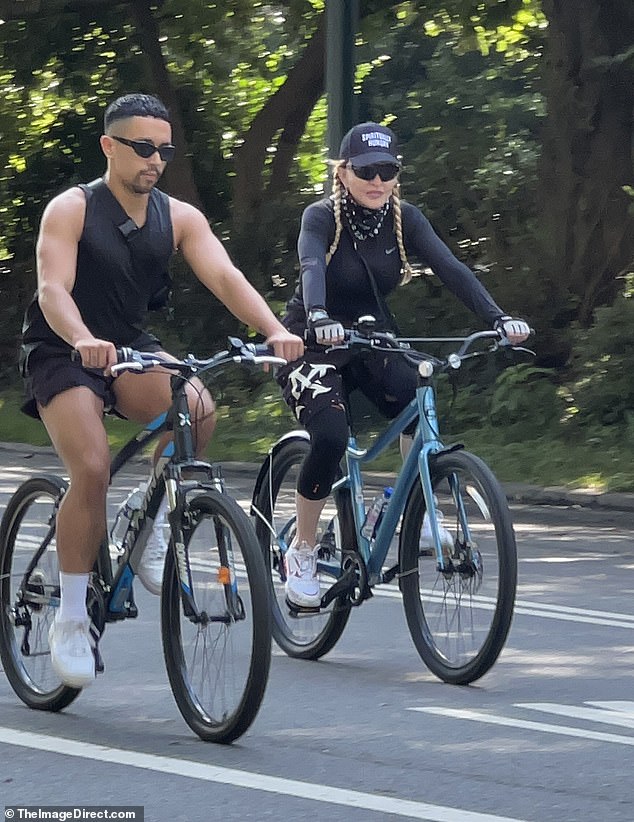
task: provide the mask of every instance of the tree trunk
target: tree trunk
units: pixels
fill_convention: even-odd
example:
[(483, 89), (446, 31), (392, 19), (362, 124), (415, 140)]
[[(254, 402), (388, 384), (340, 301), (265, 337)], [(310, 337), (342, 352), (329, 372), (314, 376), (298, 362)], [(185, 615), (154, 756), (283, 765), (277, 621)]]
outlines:
[(545, 63), (545, 89), (548, 113), (543, 142), (542, 185), (545, 244), (544, 261), (555, 281), (553, 319), (562, 323), (574, 318), (584, 325), (590, 325), (595, 307), (612, 301), (619, 288), (618, 276), (634, 264), (634, 217), (628, 210), (631, 200), (623, 188), (634, 184), (632, 156), (634, 113), (634, 4), (629, 0), (543, 0), (543, 8), (548, 20), (548, 50)]
[(177, 95), (165, 63), (160, 44), (160, 31), (155, 18), (152, 14), (150, 0), (133, 0), (130, 4), (136, 24), (138, 40), (148, 62), (149, 82), (170, 112), (174, 142), (177, 147), (177, 152), (174, 159), (167, 167), (164, 178), (170, 194), (202, 209), (201, 198), (195, 181)]
[[(237, 231), (242, 230), (253, 222), (268, 196), (283, 193), (288, 179), (288, 173), (308, 118), (324, 89), (324, 76), (325, 22), (323, 14), (318, 25), (303, 53), (280, 88), (269, 98), (254, 119), (244, 137), (244, 142), (235, 152), (235, 179), (233, 195), (233, 215)], [(264, 171), (268, 148), (273, 145), (278, 134), (276, 155), (272, 164), (268, 188), (265, 184)]]

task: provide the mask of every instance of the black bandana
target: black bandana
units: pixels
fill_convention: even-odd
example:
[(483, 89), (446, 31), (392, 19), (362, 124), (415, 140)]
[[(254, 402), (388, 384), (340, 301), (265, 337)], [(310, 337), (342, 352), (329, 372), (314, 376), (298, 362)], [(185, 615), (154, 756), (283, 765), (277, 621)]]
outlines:
[(370, 209), (360, 205), (347, 193), (342, 196), (342, 208), (352, 233), (356, 239), (362, 241), (370, 237), (378, 234), (390, 207), (390, 201), (386, 202), (385, 205), (378, 209)]

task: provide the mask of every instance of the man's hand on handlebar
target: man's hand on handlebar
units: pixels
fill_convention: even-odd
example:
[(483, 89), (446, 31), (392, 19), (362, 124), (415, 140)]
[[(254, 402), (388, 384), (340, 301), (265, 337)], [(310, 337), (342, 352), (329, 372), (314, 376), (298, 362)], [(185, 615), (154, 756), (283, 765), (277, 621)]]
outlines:
[[(302, 356), (304, 352), (304, 343), (300, 336), (292, 334), (287, 330), (282, 327), (281, 330), (274, 332), (267, 337), (265, 342), (272, 350), (276, 357), (286, 360), (286, 362), (292, 362)], [(263, 369), (268, 372), (269, 366), (265, 364)]]
[(75, 341), (74, 348), (78, 352), (82, 365), (86, 368), (103, 369), (106, 376), (110, 376), (109, 367), (117, 363), (117, 355), (115, 346), (112, 342), (92, 337), (87, 337)]

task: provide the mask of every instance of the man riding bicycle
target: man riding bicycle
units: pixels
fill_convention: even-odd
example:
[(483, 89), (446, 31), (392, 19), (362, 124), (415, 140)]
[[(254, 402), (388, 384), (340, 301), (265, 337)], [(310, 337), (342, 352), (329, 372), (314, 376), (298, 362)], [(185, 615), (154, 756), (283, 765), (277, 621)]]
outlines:
[[(51, 661), (56, 672), (67, 686), (84, 687), (95, 678), (95, 659), (90, 645), (86, 598), (89, 576), (106, 530), (106, 495), (109, 482), (110, 453), (103, 418), (108, 409), (143, 424), (167, 410), (171, 399), (168, 375), (159, 369), (136, 377), (126, 373), (114, 380), (108, 375), (119, 345), (164, 353), (160, 341), (143, 329), (147, 311), (164, 303), (169, 289), (168, 260), (179, 250), (199, 280), (239, 319), (262, 333), (277, 356), (293, 361), (303, 353), (303, 341), (283, 327), (260, 296), (232, 262), (201, 211), (160, 191), (155, 187), (175, 151), (168, 111), (158, 98), (143, 94), (128, 94), (113, 101), (106, 110), (100, 143), (107, 165), (104, 177), (89, 184), (73, 187), (52, 199), (44, 211), (37, 243), (37, 292), (25, 315), (21, 362), (27, 394), (24, 412), (41, 418), (71, 480), (57, 515), (57, 545), (60, 573), (61, 604), (50, 633)], [(203, 452), (215, 425), (213, 400), (201, 383), (191, 382), (188, 391), (197, 451)], [(145, 551), (139, 575), (149, 591), (159, 592), (166, 547), (162, 534), (163, 505)], [(79, 352), (80, 362), (70, 358), (73, 349)]]

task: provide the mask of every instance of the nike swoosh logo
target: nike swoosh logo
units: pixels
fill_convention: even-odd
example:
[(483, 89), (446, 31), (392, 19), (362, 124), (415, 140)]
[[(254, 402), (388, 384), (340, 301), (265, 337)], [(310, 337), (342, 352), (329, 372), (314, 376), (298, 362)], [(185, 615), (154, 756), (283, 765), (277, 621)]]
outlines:
[(385, 250), (385, 254), (388, 255), (392, 253), (396, 250), (396, 246)]

